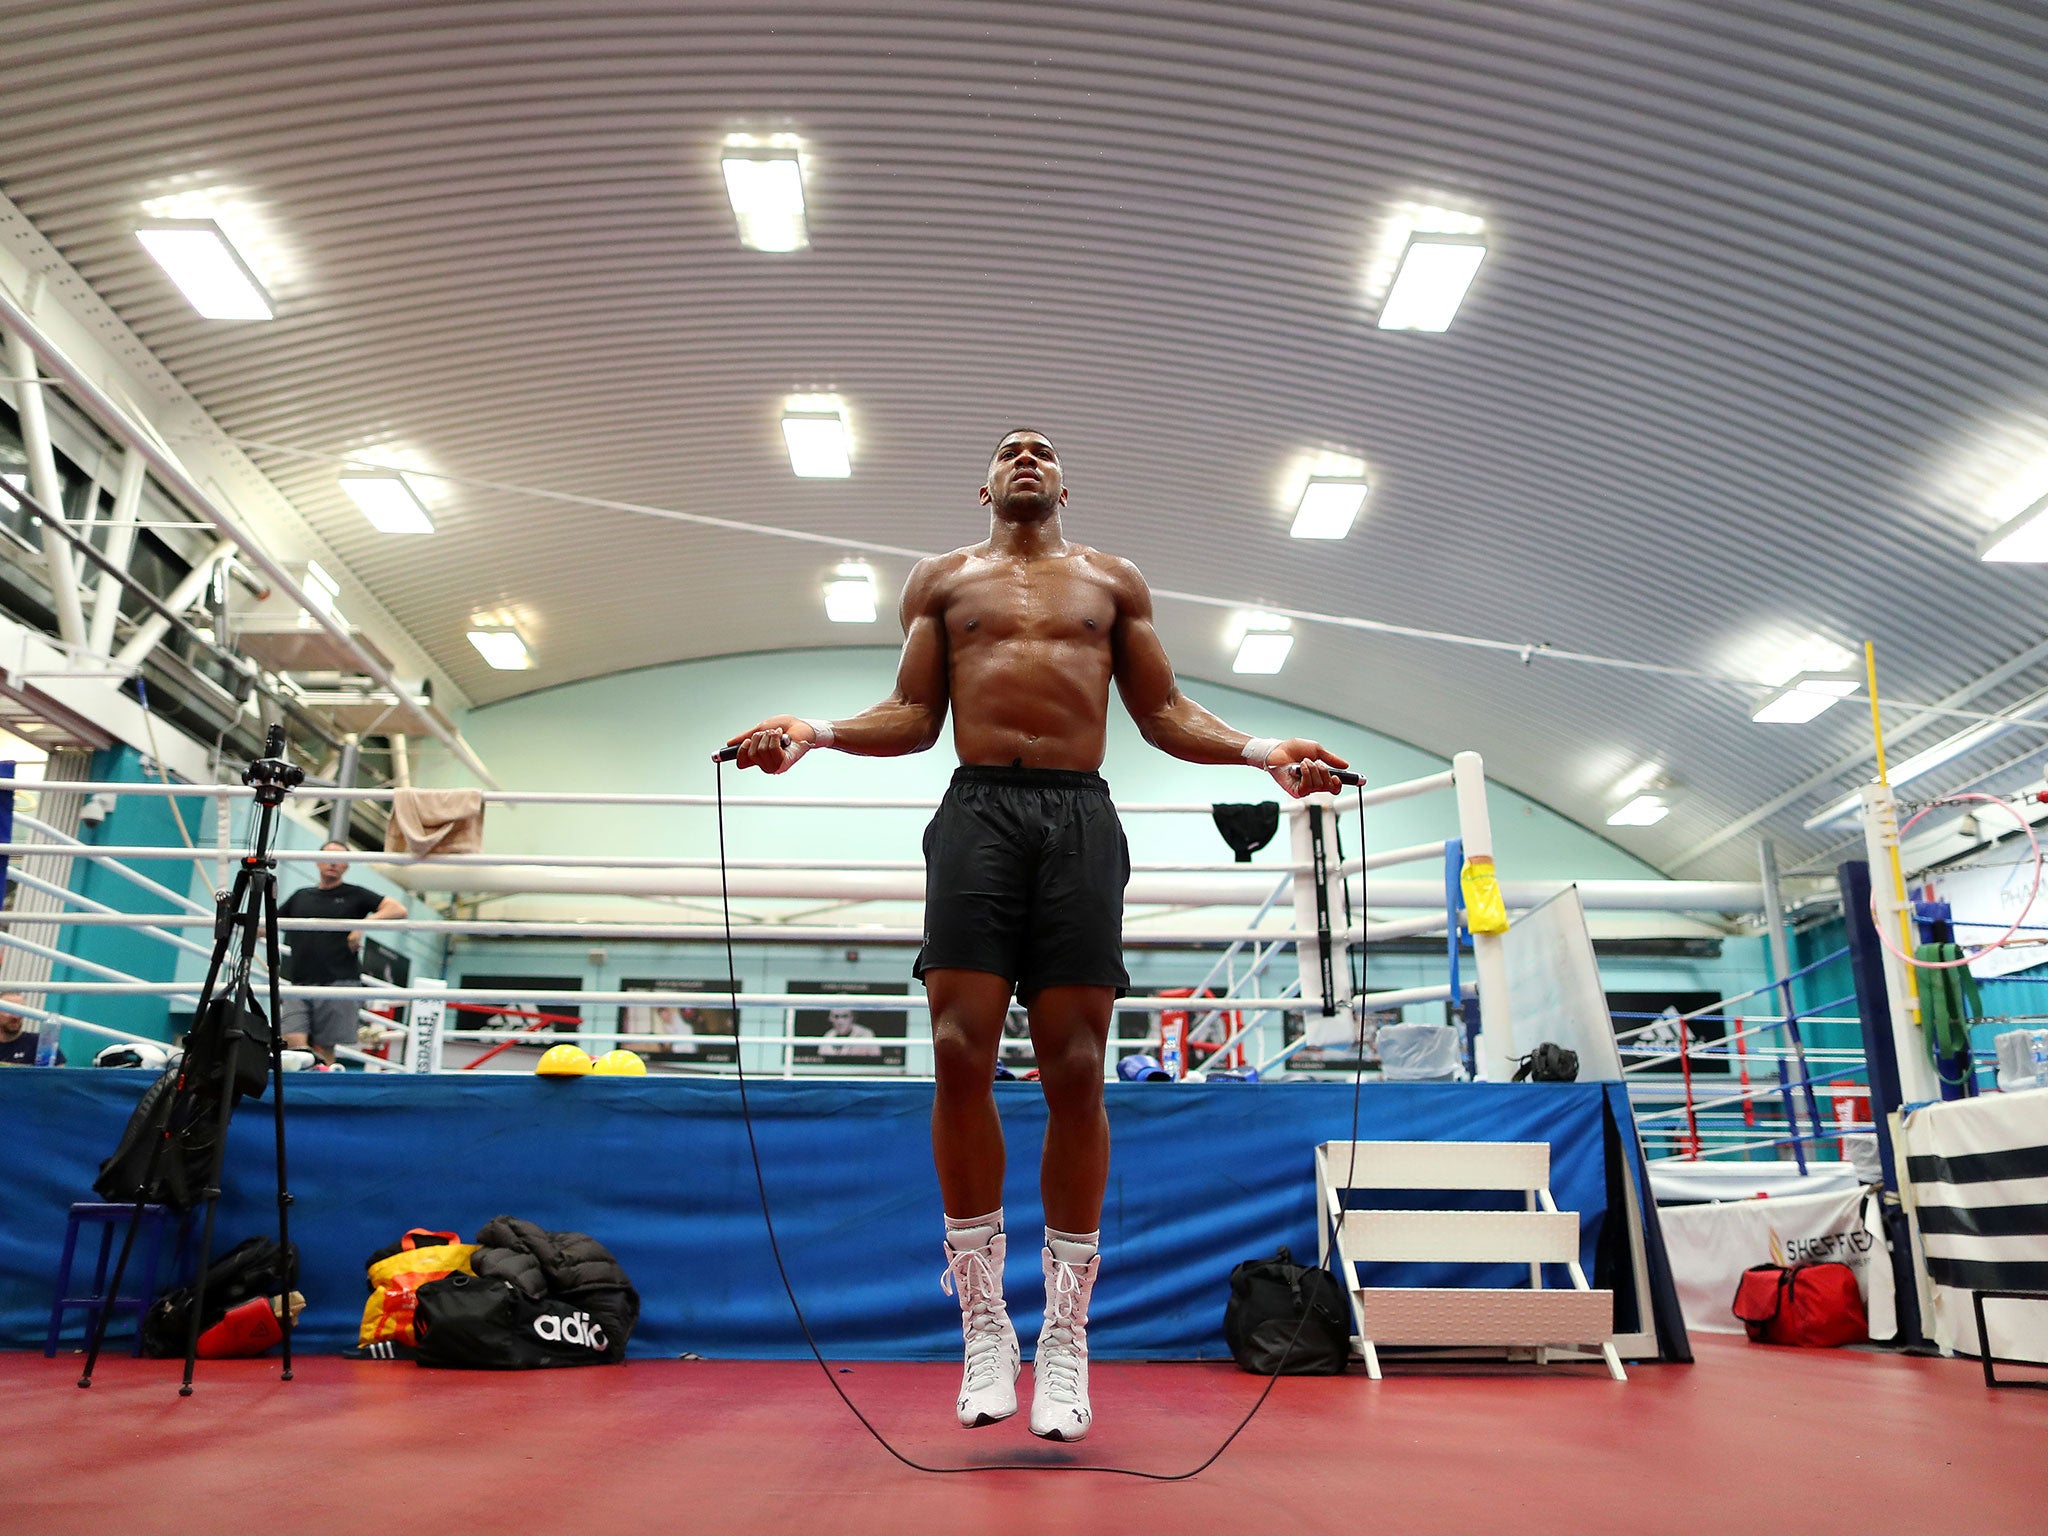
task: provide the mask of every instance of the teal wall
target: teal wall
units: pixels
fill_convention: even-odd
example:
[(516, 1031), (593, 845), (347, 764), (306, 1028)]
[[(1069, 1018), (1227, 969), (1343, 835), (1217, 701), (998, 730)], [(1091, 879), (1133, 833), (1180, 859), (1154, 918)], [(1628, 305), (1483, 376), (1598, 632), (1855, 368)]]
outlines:
[[(154, 934), (128, 928), (66, 927), (56, 945), (65, 951), (146, 981), (183, 981), (197, 988), (204, 978), (211, 931), (205, 927), (177, 930), (202, 952), (180, 949)], [(117, 795), (112, 812), (96, 826), (82, 825), (78, 835), (88, 846), (184, 846), (172, 808), (174, 803), (194, 844), (209, 851), (216, 846), (216, 798)], [(54, 994), (51, 1010), (149, 1038), (169, 1040), (192, 1009), (188, 1001), (88, 994)], [(69, 889), (125, 913), (161, 913), (173, 910), (173, 902), (87, 859), (74, 860)], [(135, 872), (210, 909), (219, 865), (211, 862), (137, 861)], [(117, 783), (155, 781), (134, 751), (124, 746), (96, 753), (91, 774), (95, 781)], [(439, 943), (432, 935), (391, 934), (379, 940), (411, 956), (416, 974), (439, 975), (441, 958)], [(277, 820), (276, 846), (282, 849), (317, 849), (325, 833), (282, 816)], [(66, 1030), (61, 1047), (69, 1064), (85, 1065), (108, 1041), (75, 1028)], [(250, 801), (230, 801), (228, 846), (236, 856), (247, 846), (254, 808)], [(294, 862), (280, 866), (279, 899), (318, 878), (311, 864)], [(362, 869), (349, 878), (376, 891), (406, 899), (406, 893), (375, 870)], [(109, 980), (72, 966), (55, 967), (55, 980)]]
[[(122, 796), (102, 823), (79, 826), (78, 839), (91, 846), (182, 845), (172, 806), (196, 842), (210, 836), (210, 800), (204, 797)], [(108, 927), (69, 927), (55, 944), (66, 952), (148, 981), (170, 981), (176, 974), (177, 952), (164, 940), (136, 929)], [(161, 997), (55, 995), (52, 1010), (152, 1038), (168, 1039), (166, 1003)], [(69, 888), (79, 895), (128, 913), (161, 913), (170, 909), (170, 902), (99, 864), (83, 859), (74, 861)], [(122, 783), (154, 780), (133, 748), (119, 746), (94, 753), (92, 772), (94, 781)], [(67, 1030), (61, 1047), (69, 1063), (86, 1062), (109, 1041), (79, 1030)], [(137, 866), (137, 873), (181, 892), (190, 885), (185, 866), (169, 862)], [(51, 975), (54, 980), (107, 980), (71, 966), (57, 966)], [(203, 929), (186, 932), (193, 941), (204, 945), (210, 936)]]

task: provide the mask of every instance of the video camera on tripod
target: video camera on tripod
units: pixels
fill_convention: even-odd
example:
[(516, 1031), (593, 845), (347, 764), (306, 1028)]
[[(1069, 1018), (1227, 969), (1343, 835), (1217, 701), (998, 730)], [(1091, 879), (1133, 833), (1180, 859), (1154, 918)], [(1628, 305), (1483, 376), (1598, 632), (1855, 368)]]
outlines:
[[(244, 1097), (261, 1097), (270, 1081), (276, 1144), (278, 1222), (283, 1290), (277, 1298), (282, 1326), (282, 1378), (292, 1380), (290, 1290), (296, 1279), (296, 1254), (289, 1240), (281, 1034), (277, 1025), (281, 1000), (273, 840), (277, 809), (304, 780), (304, 772), (285, 757), (282, 725), (270, 726), (262, 756), (248, 765), (241, 778), (255, 792), (256, 817), (248, 852), (240, 859), (231, 888), (216, 893), (214, 940), (203, 987), (181, 1061), (146, 1090), (113, 1156), (104, 1163), (94, 1188), (107, 1200), (136, 1202), (108, 1294), (117, 1296), (146, 1205), (161, 1204), (182, 1212), (203, 1203), (206, 1211), (179, 1395), (191, 1395), (230, 1116)], [(79, 1386), (90, 1387), (110, 1309), (101, 1309), (91, 1340)], [(250, 980), (258, 942), (265, 946), (269, 1010), (258, 1005)]]

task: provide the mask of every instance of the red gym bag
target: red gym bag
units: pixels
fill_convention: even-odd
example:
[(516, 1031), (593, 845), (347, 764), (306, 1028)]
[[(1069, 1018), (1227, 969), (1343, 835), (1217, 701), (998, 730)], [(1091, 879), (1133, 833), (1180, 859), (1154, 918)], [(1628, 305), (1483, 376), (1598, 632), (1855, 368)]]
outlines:
[(1741, 1278), (1731, 1307), (1735, 1316), (1743, 1321), (1751, 1341), (1809, 1347), (1831, 1347), (1868, 1341), (1867, 1314), (1853, 1270), (1840, 1262), (1820, 1262), (1791, 1266), (1765, 1265), (1749, 1268)]

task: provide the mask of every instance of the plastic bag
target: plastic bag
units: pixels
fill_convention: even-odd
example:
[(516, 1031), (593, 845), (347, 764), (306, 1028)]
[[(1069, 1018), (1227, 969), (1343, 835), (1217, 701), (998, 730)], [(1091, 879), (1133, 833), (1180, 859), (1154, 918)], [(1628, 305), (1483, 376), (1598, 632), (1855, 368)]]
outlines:
[(1461, 1075), (1460, 1031), (1454, 1026), (1426, 1023), (1395, 1023), (1381, 1026), (1376, 1039), (1384, 1076), (1387, 1081), (1453, 1081)]
[[(399, 1250), (368, 1265), (370, 1291), (359, 1330), (359, 1345), (366, 1346), (389, 1340), (409, 1347), (416, 1345), (415, 1322), (418, 1286), (454, 1272), (473, 1273), (471, 1260), (477, 1245), (457, 1242), (458, 1233), (413, 1228), (404, 1235)], [(416, 1237), (441, 1237), (445, 1242), (427, 1246), (415, 1246)]]
[(1491, 857), (1477, 857), (1465, 860), (1460, 879), (1466, 925), (1473, 934), (1499, 934), (1508, 931), (1509, 921)]

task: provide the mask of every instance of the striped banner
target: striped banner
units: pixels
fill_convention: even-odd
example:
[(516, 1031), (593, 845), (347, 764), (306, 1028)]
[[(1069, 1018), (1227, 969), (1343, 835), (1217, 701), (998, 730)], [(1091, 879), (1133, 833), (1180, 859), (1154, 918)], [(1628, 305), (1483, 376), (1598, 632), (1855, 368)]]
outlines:
[(2044, 1300), (1987, 1302), (1986, 1323), (1996, 1357), (2048, 1363), (2048, 1091), (2037, 1090), (1927, 1106), (1911, 1112), (1903, 1121), (1902, 1139), (1920, 1243), (1934, 1297), (1933, 1337), (1942, 1347), (1971, 1355), (1980, 1352), (1969, 1292), (2007, 1290), (2043, 1293)]

